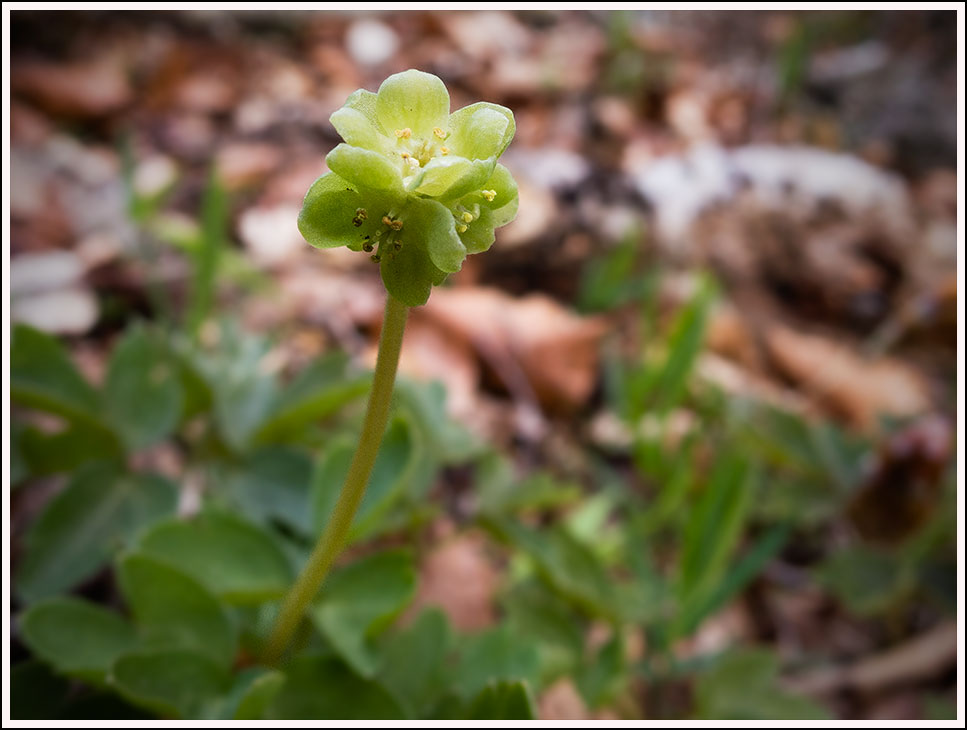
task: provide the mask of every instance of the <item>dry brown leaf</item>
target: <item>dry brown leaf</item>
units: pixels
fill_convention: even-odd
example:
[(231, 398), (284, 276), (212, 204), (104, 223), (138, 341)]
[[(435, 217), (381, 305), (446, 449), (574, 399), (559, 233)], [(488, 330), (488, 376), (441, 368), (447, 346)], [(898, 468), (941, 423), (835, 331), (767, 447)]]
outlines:
[(556, 411), (572, 410), (585, 403), (594, 388), (598, 369), (598, 344), (606, 329), (604, 320), (597, 318), (581, 318), (548, 297), (538, 294), (516, 299), (495, 289), (483, 288), (436, 290), (423, 311), (427, 317), (452, 335), (472, 344), (485, 362), (515, 397), (525, 400), (537, 399), (544, 408)]
[(873, 693), (900, 684), (933, 678), (953, 666), (957, 658), (957, 638), (958, 628), (955, 621), (948, 620), (898, 646), (862, 659), (850, 665), (826, 668), (790, 678), (786, 682), (787, 686), (798, 692), (815, 695), (822, 695), (848, 688), (865, 693)]
[(410, 617), (417, 616), (427, 606), (438, 606), (447, 616), (452, 626), (459, 631), (475, 631), (491, 626), (495, 620), (494, 596), (499, 578), (497, 570), (485, 553), (486, 539), (476, 531), (459, 535), (438, 545), (424, 557), (420, 570), (420, 577), (416, 596), (407, 613)]
[(765, 334), (765, 342), (772, 361), (782, 374), (796, 383), (800, 389), (833, 414), (846, 418), (855, 425), (866, 428), (874, 426), (879, 415), (902, 417), (915, 416), (928, 410), (930, 403), (927, 384), (919, 373), (897, 360), (886, 358), (866, 360), (843, 345), (817, 335), (803, 334), (777, 325)]
[(117, 63), (102, 60), (56, 63), (45, 61), (29, 61), (17, 63), (11, 72), (11, 89), (51, 114), (74, 118), (94, 118), (106, 116), (126, 106), (131, 99), (131, 89), (123, 70)]
[(591, 715), (583, 699), (571, 679), (565, 677), (558, 680), (548, 687), (538, 698), (538, 718), (543, 721), (576, 720), (591, 720)]
[(229, 190), (235, 190), (263, 182), (270, 174), (276, 170), (282, 158), (282, 153), (277, 146), (264, 143), (243, 143), (238, 142), (225, 145), (217, 152), (215, 164), (221, 181)]

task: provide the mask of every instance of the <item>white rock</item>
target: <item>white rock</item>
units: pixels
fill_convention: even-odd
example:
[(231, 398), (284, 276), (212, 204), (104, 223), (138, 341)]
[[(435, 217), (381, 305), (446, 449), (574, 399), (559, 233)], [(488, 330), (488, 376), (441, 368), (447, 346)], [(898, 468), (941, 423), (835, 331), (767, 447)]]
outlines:
[(82, 278), (85, 272), (85, 267), (80, 257), (72, 251), (49, 251), (51, 252), (21, 254), (12, 259), (10, 266), (11, 294), (15, 296), (61, 289), (74, 284)]
[(378, 65), (390, 60), (399, 48), (399, 39), (395, 31), (389, 26), (379, 21), (371, 19), (361, 19), (352, 23), (347, 31), (346, 40), (347, 50), (354, 61), (364, 65)]
[(293, 259), (308, 246), (298, 229), (297, 222), (300, 208), (289, 205), (283, 205), (273, 208), (251, 208), (242, 213), (239, 220), (239, 236), (256, 264), (268, 268), (280, 266)]
[(98, 304), (92, 290), (76, 287), (54, 291), (13, 297), (11, 312), (13, 321), (26, 323), (38, 329), (55, 334), (84, 334), (96, 323), (98, 316)]

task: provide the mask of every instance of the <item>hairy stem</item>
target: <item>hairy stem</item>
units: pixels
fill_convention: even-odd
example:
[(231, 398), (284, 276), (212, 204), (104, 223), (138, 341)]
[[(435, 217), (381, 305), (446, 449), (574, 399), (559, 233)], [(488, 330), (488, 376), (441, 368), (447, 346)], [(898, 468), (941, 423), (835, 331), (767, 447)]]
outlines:
[(408, 311), (408, 307), (387, 294), (385, 313), (372, 388), (369, 397), (360, 439), (341, 493), (328, 523), (311, 554), (307, 564), (285, 598), (266, 646), (264, 658), (269, 665), (278, 664), (311, 602), (319, 590), (335, 558), (341, 551), (369, 480), (386, 428), (396, 373)]

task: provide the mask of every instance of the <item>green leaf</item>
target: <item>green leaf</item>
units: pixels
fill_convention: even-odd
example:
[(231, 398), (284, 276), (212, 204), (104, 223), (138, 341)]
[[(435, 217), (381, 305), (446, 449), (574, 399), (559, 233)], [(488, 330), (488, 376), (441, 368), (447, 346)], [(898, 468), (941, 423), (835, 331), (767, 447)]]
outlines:
[(359, 677), (343, 662), (332, 656), (300, 656), (293, 659), (286, 667), (286, 681), (267, 709), (265, 717), (270, 720), (387, 720), (402, 719), (406, 714), (389, 692), (379, 684)]
[(699, 678), (695, 689), (697, 714), (700, 719), (715, 720), (825, 720), (830, 718), (825, 710), (808, 699), (782, 691), (777, 682), (778, 664), (772, 653), (760, 650), (742, 650), (729, 653), (719, 658), (712, 670)]
[(583, 666), (576, 677), (576, 682), (582, 696), (591, 708), (596, 708), (614, 701), (627, 684), (628, 678), (625, 665), (624, 644), (619, 633), (613, 633), (612, 637), (599, 649), (591, 662)]
[(131, 702), (168, 718), (199, 719), (211, 715), (221, 695), (228, 691), (231, 685), (231, 677), (228, 671), (203, 653), (178, 649), (131, 653), (119, 658), (113, 667), (112, 680), (117, 690)]
[(539, 672), (538, 655), (534, 644), (522, 636), (512, 633), (505, 625), (469, 637), (461, 653), (460, 662), (453, 678), (453, 687), (462, 696), (468, 698), (480, 692), (491, 682), (502, 680), (535, 680)]
[(236, 687), (230, 696), (228, 706), (231, 711), (225, 719), (246, 720), (258, 720), (263, 719), (267, 709), (286, 681), (286, 675), (280, 671), (261, 668), (255, 668), (245, 672), (236, 679)]
[(234, 659), (236, 642), (234, 630), (221, 606), (211, 594), (196, 580), (155, 558), (139, 554), (130, 554), (121, 560), (118, 567), (119, 583), (133, 614), (134, 622), (146, 645), (153, 648), (177, 648), (201, 652), (221, 666), (229, 666)]
[(123, 474), (119, 466), (97, 462), (78, 471), (66, 488), (51, 501), (29, 531), (24, 542), (24, 554), (17, 578), (18, 594), (28, 603), (66, 591), (98, 572), (112, 555), (146, 526), (173, 513), (177, 502), (177, 488), (160, 476), (147, 474), (139, 475)]
[(188, 328), (195, 334), (202, 323), (211, 313), (215, 302), (217, 274), (220, 260), (226, 247), (228, 236), (227, 228), (229, 215), (227, 193), (213, 168), (210, 174), (203, 194), (201, 215), (202, 221), (200, 244), (192, 256), (193, 272), (187, 316)]
[(730, 557), (742, 534), (752, 501), (753, 487), (750, 467), (746, 460), (734, 453), (726, 453), (715, 463), (711, 474), (685, 528), (684, 543), (679, 570), (679, 595), (684, 602), (708, 590), (721, 579)]
[(609, 619), (616, 619), (620, 608), (616, 600), (615, 585), (594, 553), (559, 526), (537, 530), (525, 526), (511, 519), (488, 518), (485, 524), (503, 538), (529, 554), (535, 562), (542, 578), (563, 596), (587, 613)]
[(20, 451), (31, 476), (42, 476), (65, 472), (73, 472), (91, 461), (118, 461), (125, 454), (116, 436), (99, 427), (91, 427), (89, 423), (82, 422), (70, 423), (62, 430), (50, 433), (30, 426), (22, 430), (19, 441)]
[(129, 449), (140, 449), (158, 442), (170, 434), (178, 423), (182, 405), (182, 394), (176, 365), (163, 342), (143, 328), (136, 327), (129, 330), (114, 350), (109, 365), (104, 388), (105, 409), (109, 419), (125, 441)]
[[(403, 182), (400, 167), (381, 153), (341, 143), (327, 155), (326, 162), (329, 168), (340, 177), (359, 187), (380, 191), (402, 192)], [(327, 215), (331, 209), (334, 214), (346, 210), (345, 205), (341, 204), (338, 208), (326, 208)], [(313, 211), (315, 215), (320, 215), (321, 209), (314, 206)], [(325, 205), (330, 205), (327, 197)]]
[(441, 463), (450, 464), (466, 461), (480, 448), (465, 429), (448, 417), (446, 409), (447, 394), (444, 386), (438, 381), (421, 383), (404, 379), (397, 383), (394, 396), (405, 410), (412, 416), (411, 424), (420, 431), (428, 453), (433, 453)]
[(380, 682), (394, 694), (409, 719), (421, 719), (442, 696), (448, 683), (447, 669), (445, 660), (452, 638), (446, 616), (437, 609), (424, 611), (411, 627), (392, 636), (384, 650), (383, 668), (379, 676)]
[(346, 357), (320, 357), (294, 379), (277, 398), (265, 420), (252, 437), (253, 442), (261, 444), (295, 440), (303, 429), (311, 424), (320, 422), (346, 404), (366, 394), (371, 387), (371, 375), (355, 375), (347, 372)]
[(539, 657), (541, 683), (548, 683), (561, 676), (573, 672), (581, 660), (584, 649), (584, 639), (587, 623), (567, 602), (534, 578), (515, 587), (504, 599), (503, 604), (508, 624), (517, 635), (526, 636), (535, 640)]
[(487, 685), (471, 702), (467, 714), (467, 720), (537, 720), (537, 711), (532, 697), (525, 682), (519, 681), (498, 681)]
[[(420, 457), (408, 419), (397, 417), (391, 421), (384, 437), (366, 489), (347, 539), (348, 544), (370, 535), (380, 527), (389, 511), (398, 503)], [(356, 446), (356, 440), (335, 441), (325, 453), (313, 478), (311, 501), (315, 532), (320, 533), (328, 522), (343, 487)]]
[(137, 639), (134, 629), (119, 615), (94, 604), (74, 598), (54, 598), (33, 605), (21, 618), (20, 625), (23, 638), (34, 654), (49, 663), (60, 673), (97, 682), (103, 681), (116, 658), (136, 645)]
[(850, 613), (859, 616), (870, 616), (885, 612), (910, 586), (912, 576), (898, 556), (883, 550), (865, 546), (856, 545), (831, 554), (816, 572), (817, 580), (841, 602)]
[(216, 596), (229, 603), (259, 603), (283, 596), (293, 578), (287, 558), (269, 534), (257, 527), (227, 513), (206, 512), (188, 521), (169, 521), (156, 526), (143, 536), (139, 545), (139, 551), (167, 563), (195, 579)]
[(11, 419), (9, 440), (10, 448), (10, 480), (12, 488), (17, 488), (23, 480), (30, 476), (31, 470), (24, 452), (23, 443), (23, 435), (27, 429), (23, 424)]
[(304, 535), (314, 534), (310, 509), (309, 494), (313, 468), (311, 459), (303, 451), (281, 446), (270, 446), (257, 451), (244, 461), (222, 486), (219, 494), (230, 504), (236, 505), (247, 517), (260, 524), (266, 525), (276, 521), (284, 523)]
[(365, 677), (373, 677), (379, 669), (380, 657), (371, 641), (372, 637), (384, 630), (412, 599), (417, 584), (411, 556), (402, 550), (374, 554), (333, 572), (323, 587), (321, 598), (310, 610), (310, 616), (320, 632), (356, 672)]
[(685, 636), (689, 635), (698, 628), (702, 621), (723, 607), (746, 586), (785, 545), (789, 534), (789, 528), (784, 525), (778, 525), (769, 530), (734, 566), (727, 570), (722, 579), (704, 594), (697, 594), (690, 597), (686, 604), (680, 607), (675, 619), (676, 631), (678, 635)]
[(457, 154), (473, 159), (484, 159), (490, 157), (500, 157), (513, 139), (516, 129), (513, 112), (508, 108), (488, 102), (478, 102), (462, 108), (449, 116), (448, 124), (452, 135), (448, 140), (452, 148)]
[(411, 69), (389, 76), (379, 87), (376, 100), (376, 113), (382, 127), (390, 135), (398, 129), (410, 128), (415, 137), (430, 138), (435, 127), (447, 128), (450, 101), (448, 92), (444, 84), (437, 76), (417, 70)]
[(70, 688), (69, 682), (64, 678), (54, 674), (49, 667), (38, 661), (29, 660), (13, 666), (9, 673), (10, 689), (10, 719), (15, 721), (34, 720), (55, 720), (63, 717)]
[(100, 401), (97, 393), (81, 376), (58, 341), (45, 333), (22, 324), (13, 326), (10, 354), (10, 398), (16, 403), (61, 415), (71, 420), (80, 420), (100, 423), (99, 416)]

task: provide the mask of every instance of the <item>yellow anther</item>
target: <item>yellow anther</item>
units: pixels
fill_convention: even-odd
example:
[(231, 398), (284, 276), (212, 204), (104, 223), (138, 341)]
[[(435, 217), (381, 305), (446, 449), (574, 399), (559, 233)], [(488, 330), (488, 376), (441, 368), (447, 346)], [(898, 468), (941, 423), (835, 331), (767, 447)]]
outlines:
[(411, 137), (412, 133), (410, 128), (404, 128), (402, 129), (395, 130), (395, 135), (399, 138), (404, 139), (408, 139)]
[(411, 156), (409, 153), (404, 151), (405, 152), (400, 153), (403, 160), (409, 160)]
[(391, 225), (393, 221), (386, 215), (384, 215), (381, 220), (381, 222), (385, 225), (389, 226)]
[(440, 146), (440, 151), (441, 155), (445, 156), (449, 154), (450, 151), (448, 147), (444, 146)]
[(495, 199), (496, 195), (496, 191), (492, 190), (481, 190), (482, 194), (487, 201), (491, 202)]
[(458, 233), (463, 233), (467, 231), (469, 226), (463, 225), (462, 224), (455, 227)]
[(381, 220), (383, 224), (393, 229), (394, 230), (398, 231), (402, 228), (403, 224), (402, 220), (397, 220), (391, 219), (388, 215), (384, 215)]
[(442, 129), (438, 127), (434, 127), (433, 132), (434, 136), (442, 140), (446, 138), (446, 133)]
[(468, 212), (464, 212), (461, 216), (462, 220), (466, 223), (471, 223), (474, 219), (474, 215)]

